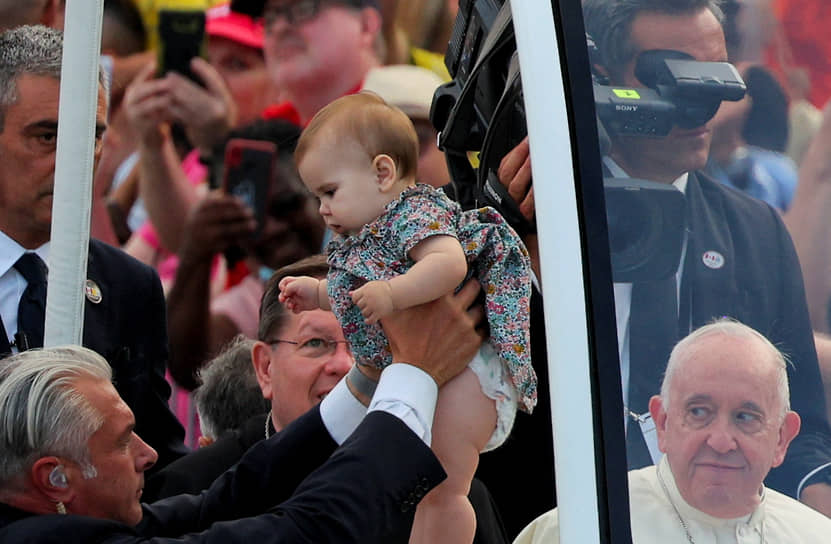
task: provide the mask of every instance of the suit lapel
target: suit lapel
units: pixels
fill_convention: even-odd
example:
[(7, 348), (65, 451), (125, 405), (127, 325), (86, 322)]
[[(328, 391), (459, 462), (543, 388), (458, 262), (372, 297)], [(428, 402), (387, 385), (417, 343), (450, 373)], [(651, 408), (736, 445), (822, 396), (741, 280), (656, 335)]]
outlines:
[[(87, 279), (92, 281), (99, 287), (101, 298), (99, 303), (90, 302), (90, 297), (86, 296), (84, 311), (84, 345), (102, 354), (109, 359), (112, 351), (108, 334), (114, 322), (110, 313), (113, 308), (113, 304), (108, 304), (108, 295), (112, 294), (111, 286), (108, 282), (100, 261), (100, 255), (91, 241), (87, 269)], [(129, 311), (126, 307), (123, 311)]]
[[(682, 317), (682, 322), (688, 322), (691, 314), (690, 330), (709, 321), (713, 318), (722, 316), (725, 300), (736, 300), (737, 288), (735, 281), (736, 255), (729, 229), (729, 222), (723, 206), (723, 200), (716, 194), (707, 191), (706, 180), (702, 182), (695, 173), (690, 172), (686, 192), (689, 232), (682, 282), (682, 311), (691, 312)], [(684, 335), (689, 331), (681, 330), (679, 334)]]

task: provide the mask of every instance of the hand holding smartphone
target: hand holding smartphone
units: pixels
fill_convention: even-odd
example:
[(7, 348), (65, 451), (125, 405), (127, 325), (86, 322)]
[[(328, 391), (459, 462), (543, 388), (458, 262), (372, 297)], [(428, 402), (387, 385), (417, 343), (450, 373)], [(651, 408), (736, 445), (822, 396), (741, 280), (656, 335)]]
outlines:
[(232, 138), (226, 143), (224, 158), (224, 170), (222, 186), (226, 193), (236, 196), (242, 200), (253, 212), (257, 223), (254, 238), (258, 238), (261, 234), (270, 197), (271, 182), (274, 172), (277, 153), (277, 146), (271, 142), (260, 140), (253, 140), (238, 138)]
[(158, 66), (158, 75), (162, 76), (171, 71), (177, 72), (202, 85), (201, 80), (190, 70), (190, 62), (193, 57), (199, 56), (204, 58), (206, 54), (205, 48), (206, 36), (205, 32), (206, 18), (204, 11), (183, 9), (161, 9), (159, 13), (158, 29), (159, 33)]

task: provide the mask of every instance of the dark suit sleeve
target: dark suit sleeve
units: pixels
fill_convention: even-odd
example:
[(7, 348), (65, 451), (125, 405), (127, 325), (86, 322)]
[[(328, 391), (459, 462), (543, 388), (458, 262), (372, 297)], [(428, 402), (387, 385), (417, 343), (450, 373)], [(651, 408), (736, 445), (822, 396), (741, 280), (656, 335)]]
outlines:
[[(175, 543), (246, 544), (272, 543), (299, 544), (390, 543), (392, 535), (404, 535), (411, 524), (416, 505), (425, 494), (444, 479), (445, 473), (429, 448), (396, 417), (384, 412), (370, 413), (349, 439), (318, 468), (309, 474), (312, 465), (335, 446), (316, 443), (325, 431), (318, 413), (314, 411), (301, 418), (276, 438), (261, 442), (249, 451), (236, 469), (227, 473), (202, 495), (175, 497), (145, 507), (145, 520), (135, 529), (111, 521), (72, 515), (33, 515), (0, 527), (0, 543), (38, 543), (171, 544)], [(291, 495), (281, 504), (277, 504), (287, 494)], [(312, 448), (323, 446), (320, 452)]]
[[(791, 408), (800, 414), (802, 425), (800, 432), (792, 443), (782, 466), (771, 471), (766, 481), (767, 485), (794, 497), (803, 478), (817, 468), (831, 462), (831, 432), (827, 419), (824, 392), (805, 297), (800, 265), (790, 237), (776, 212), (772, 211), (777, 226), (778, 246), (780, 250), (781, 283), (781, 318), (776, 321), (770, 335), (771, 341), (783, 350), (790, 360), (788, 371), (790, 390)], [(824, 473), (831, 473), (826, 467)]]
[[(150, 542), (161, 542), (184, 535), (183, 542), (251, 543), (251, 539), (267, 535), (272, 542), (301, 543), (385, 542), (389, 535), (399, 534), (411, 523), (415, 507), (423, 496), (444, 478), (444, 472), (431, 450), (397, 418), (384, 412), (371, 412), (349, 439), (326, 460), (334, 447), (316, 409), (297, 420), (277, 436), (253, 446), (234, 469), (227, 472), (203, 495), (174, 497), (145, 507), (145, 517), (137, 531)], [(142, 542), (131, 537), (122, 542)]]
[(198, 494), (210, 487), (217, 478), (238, 462), (250, 447), (264, 439), (264, 422), (270, 417), (270, 413), (253, 416), (239, 429), (229, 431), (212, 444), (202, 447), (175, 461), (145, 479), (143, 499), (149, 503), (165, 498), (182, 494)]

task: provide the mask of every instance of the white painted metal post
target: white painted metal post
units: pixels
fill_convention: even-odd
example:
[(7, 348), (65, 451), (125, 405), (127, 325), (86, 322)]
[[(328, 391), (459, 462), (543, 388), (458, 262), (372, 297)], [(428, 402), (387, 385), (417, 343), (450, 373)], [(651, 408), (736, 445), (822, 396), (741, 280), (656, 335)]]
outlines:
[(95, 120), (99, 83), (99, 65), (103, 0), (68, 0), (66, 6), (64, 44), (62, 68), (52, 222), (44, 345), (82, 344), (86, 271), (91, 207)]
[(540, 245), (541, 277), (544, 298), (557, 491), (560, 526), (560, 542), (564, 544), (590, 544), (599, 542), (598, 516), (587, 324), (579, 226), (566, 102), (551, 2), (535, 0), (514, 0), (511, 5), (520, 63), (533, 173), (537, 224)]

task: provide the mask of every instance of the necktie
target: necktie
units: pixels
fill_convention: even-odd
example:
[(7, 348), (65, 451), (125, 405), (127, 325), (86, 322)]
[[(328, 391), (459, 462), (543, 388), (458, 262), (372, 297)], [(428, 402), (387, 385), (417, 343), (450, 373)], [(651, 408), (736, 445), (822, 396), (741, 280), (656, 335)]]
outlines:
[[(666, 279), (633, 283), (630, 308), (629, 347), (629, 374), (628, 409), (639, 415), (647, 413), (649, 400), (651, 396), (659, 393), (662, 378), (670, 352), (677, 339), (678, 327), (677, 297), (676, 280), (674, 274)], [(629, 470), (652, 464), (651, 460), (638, 423), (630, 418), (627, 433), (627, 455)]]
[(42, 347), (44, 340), (44, 329), (47, 283), (47, 269), (45, 263), (34, 253), (26, 253), (14, 264), (14, 268), (27, 280), (27, 285), (21, 298), (18, 308), (18, 337), (19, 341), (17, 346), (20, 351), (36, 347)]

